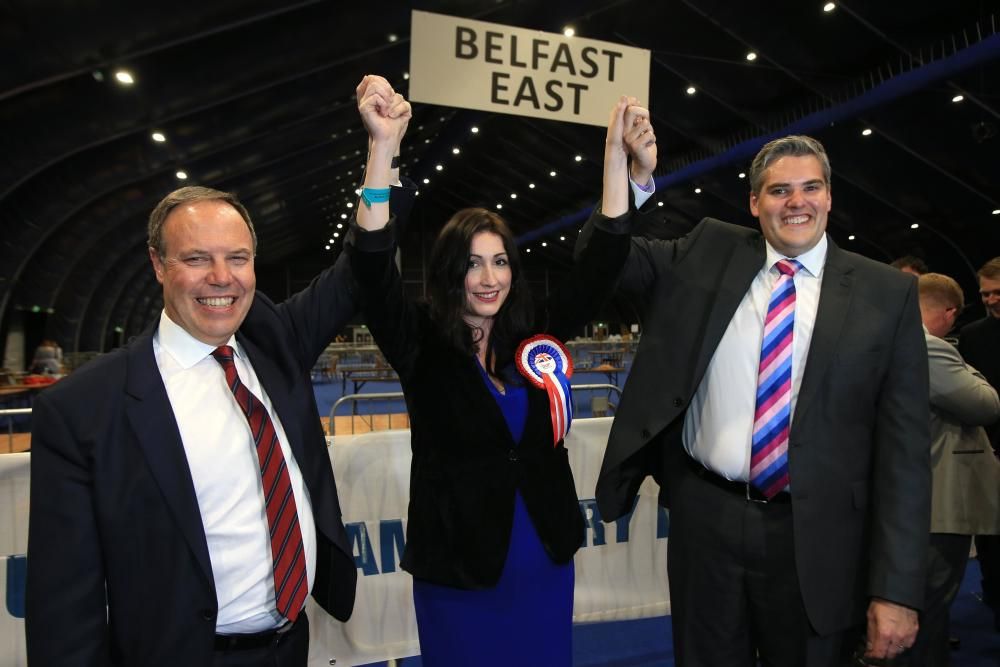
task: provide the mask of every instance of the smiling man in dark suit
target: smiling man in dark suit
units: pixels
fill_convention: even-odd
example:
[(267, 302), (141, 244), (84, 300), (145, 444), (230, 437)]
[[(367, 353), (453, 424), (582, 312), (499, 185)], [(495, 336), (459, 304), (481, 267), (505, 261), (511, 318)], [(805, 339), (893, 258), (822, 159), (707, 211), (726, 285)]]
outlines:
[(256, 238), (249, 214), (232, 194), (200, 187), (186, 187), (167, 195), (153, 211), (149, 225), (149, 257), (163, 290), (164, 310), (156, 323), (126, 347), (98, 359), (38, 396), (33, 418), (26, 616), (27, 654), (31, 665), (305, 666), (309, 634), (303, 606), (309, 592), (323, 609), (342, 621), (351, 616), (357, 578), (309, 374), (317, 357), (356, 311), (354, 288), (345, 254), (301, 292), (279, 305), (255, 291)]
[[(671, 242), (636, 239), (620, 285), (626, 290), (649, 295), (649, 305), (637, 354), (613, 425), (596, 493), (603, 520), (610, 521), (628, 512), (644, 476), (652, 473), (661, 486), (660, 502), (672, 510), (668, 564), (676, 656), (681, 667), (763, 665), (789, 667), (838, 665), (857, 648), (867, 612), (867, 656), (894, 658), (914, 642), (923, 592), (930, 503), (927, 358), (914, 278), (837, 247), (825, 234), (832, 203), (829, 160), (819, 141), (791, 135), (766, 144), (751, 167), (750, 211), (759, 221), (760, 231), (705, 218), (688, 236)], [(656, 146), (633, 150), (632, 180), (650, 186)], [(647, 196), (635, 189), (637, 206)]]

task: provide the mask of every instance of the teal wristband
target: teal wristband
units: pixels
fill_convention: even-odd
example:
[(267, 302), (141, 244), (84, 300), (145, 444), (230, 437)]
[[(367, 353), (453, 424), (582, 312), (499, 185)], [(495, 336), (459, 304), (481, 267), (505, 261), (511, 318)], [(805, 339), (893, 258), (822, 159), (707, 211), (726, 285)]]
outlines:
[(381, 203), (388, 202), (390, 197), (390, 188), (371, 188), (363, 187), (361, 194), (362, 200), (368, 209), (374, 203)]

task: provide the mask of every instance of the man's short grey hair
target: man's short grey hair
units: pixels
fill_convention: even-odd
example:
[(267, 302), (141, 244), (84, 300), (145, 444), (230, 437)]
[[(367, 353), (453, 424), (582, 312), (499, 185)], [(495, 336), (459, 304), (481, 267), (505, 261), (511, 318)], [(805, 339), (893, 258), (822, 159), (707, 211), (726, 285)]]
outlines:
[(156, 251), (161, 258), (165, 258), (166, 254), (163, 239), (163, 226), (170, 213), (178, 206), (204, 201), (210, 201), (215, 200), (227, 203), (237, 211), (246, 223), (251, 235), (253, 251), (256, 255), (257, 239), (253, 223), (247, 210), (234, 194), (201, 186), (187, 186), (178, 189), (168, 194), (159, 202), (150, 215), (148, 225), (148, 246)]
[(798, 157), (813, 155), (819, 160), (823, 173), (825, 184), (829, 188), (831, 184), (831, 168), (828, 156), (822, 144), (817, 140), (811, 137), (803, 135), (789, 135), (769, 142), (762, 147), (753, 160), (750, 170), (750, 180), (751, 190), (755, 195), (759, 195), (764, 179), (764, 173), (771, 164), (780, 158), (788, 156)]

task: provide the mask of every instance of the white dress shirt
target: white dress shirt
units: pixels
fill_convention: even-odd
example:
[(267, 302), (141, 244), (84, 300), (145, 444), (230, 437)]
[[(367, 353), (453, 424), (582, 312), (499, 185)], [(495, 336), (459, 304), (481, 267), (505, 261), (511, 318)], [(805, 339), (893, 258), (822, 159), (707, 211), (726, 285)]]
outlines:
[[(735, 312), (711, 360), (686, 413), (683, 431), (683, 443), (688, 453), (708, 469), (729, 480), (748, 481), (759, 362), (764, 320), (773, 286), (779, 275), (775, 265), (783, 256), (766, 243), (766, 260)], [(811, 250), (795, 258), (803, 267), (794, 276), (796, 300), (793, 340), (791, 414), (793, 416), (817, 313), (823, 269), (827, 254), (828, 242), (825, 234)]]
[[(270, 541), (258, 458), (247, 421), (225, 381), (224, 369), (211, 354), (213, 347), (195, 339), (163, 312), (153, 342), (154, 355), (176, 420), (191, 473), (207, 541), (219, 608), (216, 625), (219, 634), (250, 633), (276, 628), (285, 621), (276, 610)], [(240, 380), (264, 405), (274, 425), (291, 480), (304, 546), (310, 591), (315, 578), (316, 556), (315, 526), (309, 495), (280, 420), (235, 336), (228, 343), (235, 351), (235, 363)]]

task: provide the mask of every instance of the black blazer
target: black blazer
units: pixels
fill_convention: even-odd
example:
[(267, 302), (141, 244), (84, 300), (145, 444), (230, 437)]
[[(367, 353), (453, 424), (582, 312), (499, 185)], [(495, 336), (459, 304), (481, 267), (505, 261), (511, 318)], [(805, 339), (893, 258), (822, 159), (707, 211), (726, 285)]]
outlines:
[[(808, 618), (821, 635), (858, 623), (871, 595), (919, 609), (925, 585), (924, 572), (930, 514), (929, 420), (927, 355), (914, 279), (890, 267), (840, 249), (830, 239), (814, 330), (791, 429), (789, 454), (796, 563)], [(635, 239), (621, 279), (624, 287), (648, 293), (650, 306), (635, 359), (613, 424), (595, 495), (604, 521), (626, 514), (645, 475), (653, 474), (661, 486), (660, 503), (669, 507), (672, 480), (685, 468), (681, 429), (685, 412), (736, 309), (765, 260), (765, 242), (759, 231), (705, 218), (687, 237), (674, 241)], [(589, 222), (580, 238), (585, 243)]]
[[(554, 447), (547, 393), (528, 384), (528, 414), (522, 442), (514, 444), (500, 409), (479, 372), (477, 359), (448, 345), (425, 307), (406, 301), (393, 258), (390, 228), (376, 232), (357, 231), (350, 262), (362, 291), (362, 306), (373, 336), (400, 377), (410, 417), (412, 460), (406, 546), (400, 565), (418, 579), (465, 589), (493, 587), (502, 573), (511, 534), (515, 490), (519, 490), (546, 551), (555, 563), (569, 562), (584, 539), (583, 521), (564, 444)], [(543, 305), (536, 320), (537, 330), (564, 340), (583, 324), (610, 293), (618, 270), (628, 253), (627, 215), (611, 220), (600, 216), (594, 242), (575, 268), (571, 279)]]

